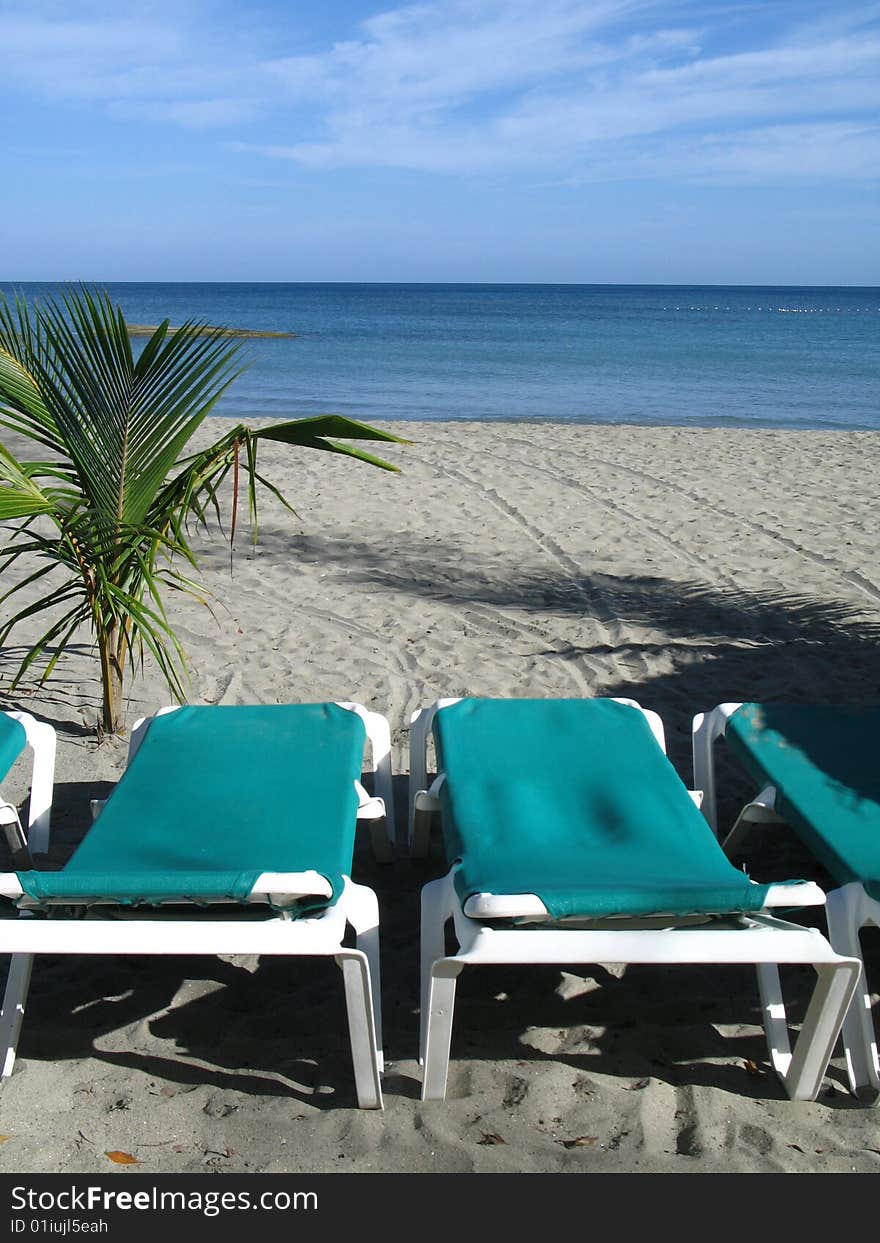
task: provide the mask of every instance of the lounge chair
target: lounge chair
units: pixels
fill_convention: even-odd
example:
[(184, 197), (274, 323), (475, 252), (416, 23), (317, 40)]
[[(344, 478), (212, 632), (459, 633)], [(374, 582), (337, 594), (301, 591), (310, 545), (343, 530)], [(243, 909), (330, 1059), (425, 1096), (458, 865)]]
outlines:
[[(862, 960), (859, 930), (869, 924), (880, 925), (880, 706), (864, 707), (743, 703), (726, 703), (695, 717), (693, 734), (695, 783), (705, 791), (703, 811), (712, 828), (718, 832), (717, 785), (714, 744), (721, 738), (760, 790), (742, 810), (722, 843), (729, 854), (756, 823), (786, 823), (794, 831), (833, 879), (826, 903), (829, 940), (838, 952)], [(871, 1013), (871, 999), (862, 962), (858, 987), (843, 1025), (842, 1033), (849, 1083), (856, 1094), (877, 1099), (880, 1089), (880, 1064)]]
[[(487, 963), (755, 963), (771, 1062), (791, 1098), (815, 1098), (857, 978), (857, 960), (836, 954), (821, 933), (776, 918), (772, 908), (822, 904), (823, 892), (814, 883), (756, 884), (729, 863), (665, 755), (661, 720), (630, 700), (442, 700), (414, 715), (412, 730), (411, 852), (424, 855), (428, 844), (425, 818), (440, 811), (449, 873), (423, 887), (421, 1050), (424, 1100), (445, 1098), (456, 980), (464, 965)], [(818, 977), (796, 1046), (791, 1049), (777, 965), (786, 963), (811, 964)], [(435, 742), (437, 779), (424, 791), (430, 733)], [(443, 932), (451, 917), (459, 949), (447, 956)]]
[[(27, 829), (22, 826), (16, 806), (0, 797), (0, 821), (13, 867), (32, 868), (34, 856), (48, 851), (53, 797), (56, 738), (54, 728), (21, 711), (0, 712), (0, 780), (4, 779), (19, 759), (29, 750), (31, 771), (28, 804)], [(28, 955), (14, 955), (10, 963), (0, 1019), (0, 1052), (14, 1046), (23, 1018), (23, 1002), (31, 972), (32, 958)], [(0, 1077), (11, 1073), (12, 1060), (8, 1068), (0, 1066)]]
[[(350, 880), (357, 817), (372, 820), (374, 850), (388, 858), (392, 817), (389, 731), (385, 719), (355, 704), (189, 707), (167, 709), (135, 725), (125, 772), (105, 803), (98, 806), (95, 822), (64, 868), (55, 872), (28, 870), (0, 875), (0, 893), (21, 910), (18, 918), (0, 919), (0, 952), (12, 953), (20, 968), (7, 989), (3, 1023), (4, 1076), (11, 1074), (34, 953), (330, 955), (342, 969), (359, 1106), (381, 1109), (381, 1031), (377, 900), (372, 890)], [(377, 797), (369, 797), (360, 784), (366, 739), (371, 743)], [(354, 928), (356, 949), (342, 943), (348, 924)]]
[(0, 797), (0, 821), (14, 862), (27, 865), (30, 856), (48, 851), (51, 810), (53, 792), (56, 738), (52, 727), (27, 713), (16, 711), (0, 711), (0, 782), (4, 779), (26, 750), (30, 751), (31, 773), (27, 833), (22, 829), (16, 807)]

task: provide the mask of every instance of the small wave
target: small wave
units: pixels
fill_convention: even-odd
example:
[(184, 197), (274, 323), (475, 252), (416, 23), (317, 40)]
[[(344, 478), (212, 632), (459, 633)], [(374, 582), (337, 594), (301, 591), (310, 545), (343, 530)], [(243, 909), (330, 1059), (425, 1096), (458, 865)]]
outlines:
[(743, 307), (717, 305), (713, 306), (697, 305), (682, 306), (676, 305), (661, 308), (666, 312), (689, 312), (706, 313), (713, 312), (742, 314), (747, 312), (754, 313), (798, 314), (880, 314), (880, 307), (864, 306), (851, 307), (829, 306), (812, 307), (780, 306), (749, 306)]

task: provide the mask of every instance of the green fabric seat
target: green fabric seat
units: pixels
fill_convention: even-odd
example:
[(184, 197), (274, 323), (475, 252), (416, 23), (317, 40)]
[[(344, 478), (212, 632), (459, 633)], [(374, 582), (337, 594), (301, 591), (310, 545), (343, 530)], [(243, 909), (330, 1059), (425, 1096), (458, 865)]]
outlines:
[(0, 711), (0, 779), (6, 775), (26, 745), (26, 732), (21, 722), (8, 716)]
[(859, 880), (872, 898), (880, 899), (880, 706), (865, 707), (745, 703), (733, 714), (724, 731), (729, 747), (755, 781), (776, 788), (775, 809), (791, 826), (839, 885)]
[(92, 828), (61, 872), (18, 872), (23, 891), (36, 901), (102, 899), (132, 905), (171, 901), (244, 900), (261, 872), (319, 872), (333, 885), (333, 899), (316, 903), (318, 907), (337, 901), (351, 868), (358, 802), (355, 784), (361, 772), (366, 729), (359, 716), (334, 704), (184, 707), (154, 718), (141, 745)]
[(437, 713), (433, 725), (438, 771), (447, 774), (440, 795), (448, 863), (457, 863), (455, 889), (462, 903), (475, 893), (537, 894), (554, 918), (754, 911), (763, 905), (769, 885), (755, 885), (726, 858), (670, 762), (659, 748), (643, 715), (637, 709), (608, 700), (465, 699)]

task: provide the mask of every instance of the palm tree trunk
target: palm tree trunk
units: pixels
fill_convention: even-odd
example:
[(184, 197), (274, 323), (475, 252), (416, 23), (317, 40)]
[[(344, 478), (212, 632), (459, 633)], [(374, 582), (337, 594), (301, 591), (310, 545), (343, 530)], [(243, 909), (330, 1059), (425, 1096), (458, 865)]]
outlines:
[(122, 732), (124, 728), (123, 701), (124, 657), (124, 635), (121, 625), (115, 624), (109, 632), (100, 632), (97, 637), (101, 667), (102, 685), (102, 714), (101, 727), (104, 733), (115, 734)]

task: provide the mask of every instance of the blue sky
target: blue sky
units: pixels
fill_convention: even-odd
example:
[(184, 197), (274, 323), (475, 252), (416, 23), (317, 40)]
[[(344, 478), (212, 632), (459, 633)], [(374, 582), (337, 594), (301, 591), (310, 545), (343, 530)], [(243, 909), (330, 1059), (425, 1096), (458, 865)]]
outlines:
[(1, 101), (5, 175), (0, 233), (0, 280), (324, 280), (880, 284), (880, 4), (817, 0), (738, 0), (699, 3), (644, 0), (435, 0), (395, 6), (363, 0), (183, 0), (127, 6), (105, 0), (0, 0)]

